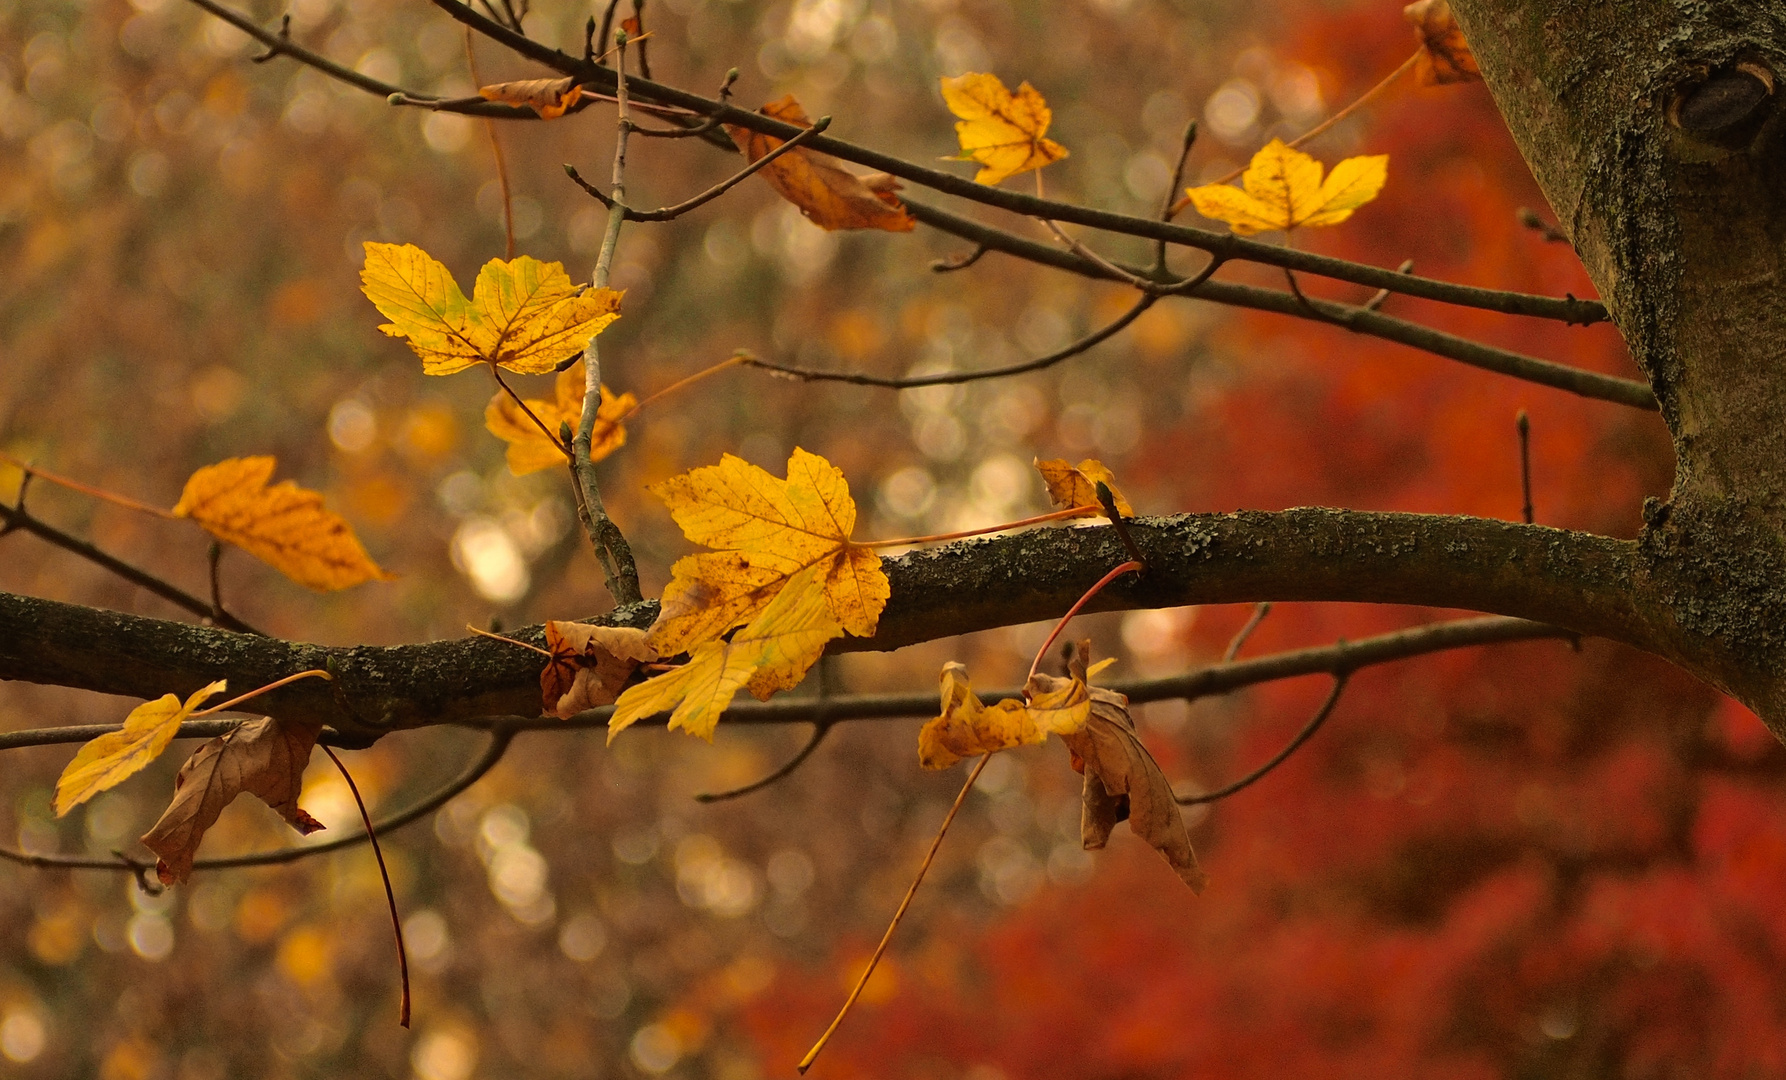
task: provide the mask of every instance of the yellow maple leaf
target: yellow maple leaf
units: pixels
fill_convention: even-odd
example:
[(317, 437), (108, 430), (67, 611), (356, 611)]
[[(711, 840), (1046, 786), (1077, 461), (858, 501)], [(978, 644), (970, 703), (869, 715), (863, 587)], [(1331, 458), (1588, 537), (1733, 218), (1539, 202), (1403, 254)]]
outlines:
[(103, 734), (85, 744), (63, 771), (55, 787), (54, 810), (57, 817), (142, 770), (168, 747), (182, 722), (207, 699), (226, 689), (226, 682), (219, 679), (191, 694), (183, 704), (174, 693), (140, 704), (128, 714), (122, 730)]
[(728, 453), (717, 466), (700, 467), (649, 488), (664, 501), (688, 539), (721, 550), (683, 558), (675, 564), (650, 641), (661, 655), (673, 655), (747, 620), (770, 603), (785, 582), (806, 568), (816, 568), (830, 614), (853, 636), (872, 636), (891, 589), (874, 550), (850, 542), (857, 512), (842, 472), (822, 457), (796, 448), (790, 457), (785, 481)]
[(417, 246), (366, 242), (362, 290), (390, 322), (379, 328), (388, 335), (406, 339), (423, 361), (425, 374), (446, 375), (483, 361), (529, 375), (550, 371), (617, 319), (621, 291), (583, 288), (572, 282), (559, 262), (543, 263), (526, 255), (510, 261), (492, 259), (481, 268), (471, 300), (466, 298), (447, 269)]
[[(525, 404), (545, 427), (534, 423), (506, 392), (498, 391), (486, 407), (486, 429), (509, 443), (506, 458), (511, 472), (518, 476), (565, 464), (567, 458), (547, 432), (557, 435), (565, 423), (575, 432), (581, 420), (585, 388), (584, 371), (581, 360), (556, 378), (554, 400), (525, 399)], [(592, 433), (591, 461), (599, 461), (625, 445), (627, 433), (621, 421), (636, 407), (636, 398), (630, 392), (616, 396), (604, 385), (601, 390), (602, 401)]]
[(960, 119), (956, 125), (962, 160), (976, 160), (982, 167), (974, 179), (980, 184), (995, 184), (1012, 175), (1040, 168), (1069, 155), (1065, 147), (1045, 137), (1053, 115), (1042, 95), (1024, 81), (1014, 95), (995, 74), (971, 73), (941, 79), (941, 92), (950, 111)]
[(1388, 155), (1352, 157), (1339, 162), (1323, 180), (1321, 162), (1274, 139), (1254, 155), (1241, 180), (1245, 190), (1221, 183), (1187, 189), (1187, 194), (1200, 215), (1229, 223), (1235, 233), (1245, 235), (1274, 230), (1288, 231), (1299, 227), (1330, 226), (1346, 220), (1356, 209), (1373, 200), (1386, 182)]
[(920, 766), (932, 770), (949, 768), (966, 758), (1024, 745), (1034, 745), (1045, 741), (1047, 733), (1039, 729), (1024, 702), (1016, 699), (1005, 699), (988, 708), (972, 690), (965, 666), (956, 661), (944, 664), (941, 677), (941, 712), (920, 730), (918, 742)]
[(660, 712), (673, 710), (668, 724), (710, 741), (720, 716), (740, 689), (749, 688), (760, 700), (798, 683), (823, 652), (825, 643), (843, 634), (843, 628), (830, 613), (821, 566), (814, 564), (792, 576), (755, 619), (728, 640), (708, 640), (694, 648), (688, 663), (624, 691), (609, 722), (609, 741), (637, 720)]
[[(1110, 489), (1116, 509), (1126, 518), (1133, 516), (1133, 509), (1116, 484), (1112, 472), (1097, 459), (1085, 459), (1075, 467), (1063, 459), (1044, 460), (1037, 458), (1032, 462), (1043, 477), (1052, 503), (1062, 509), (1080, 506), (1099, 507), (1100, 503), (1096, 491), (1097, 483), (1102, 482)], [(1100, 516), (1102, 511), (1094, 508), (1079, 516)]]
[(236, 545), (301, 584), (320, 591), (340, 590), (372, 579), (387, 580), (393, 578), (373, 562), (345, 520), (324, 508), (322, 496), (288, 481), (267, 487), (276, 463), (271, 455), (229, 459), (197, 470), (186, 483), (182, 496), (172, 511), (176, 516), (188, 517), (218, 539)]

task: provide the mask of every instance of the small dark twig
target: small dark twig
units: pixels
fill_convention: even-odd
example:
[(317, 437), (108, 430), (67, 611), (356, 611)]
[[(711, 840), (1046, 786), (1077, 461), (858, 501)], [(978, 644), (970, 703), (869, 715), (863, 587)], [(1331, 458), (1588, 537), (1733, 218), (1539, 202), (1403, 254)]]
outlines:
[(1299, 306), (1310, 319), (1344, 326), (1348, 325), (1345, 321), (1319, 309), (1303, 292), (1293, 270), (1284, 267), (1283, 273), (1291, 293)]
[(643, 9), (645, 5), (645, 0), (633, 0), (633, 5), (635, 29), (635, 36), (639, 38), (638, 49), (640, 76), (647, 80), (651, 80), (652, 76), (648, 56), (649, 38), (643, 24)]
[(1519, 440), (1522, 493), (1523, 503), (1522, 507), (1524, 523), (1533, 524), (1535, 519), (1532, 495), (1529, 439), (1530, 425), (1527, 411), (1521, 408), (1516, 415), (1516, 424)]
[(1286, 746), (1267, 762), (1245, 776), (1219, 789), (1195, 796), (1174, 796), (1179, 805), (1196, 805), (1214, 802), (1232, 795), (1255, 783), (1280, 765), (1313, 736), (1328, 719), (1346, 687), (1350, 674), (1343, 671), (1336, 675), (1330, 693), (1312, 718)]
[[(1390, 289), (1380, 289), (1360, 306), (1363, 310), (1374, 311), (1379, 310), (1391, 295)], [(1406, 274), (1412, 273), (1415, 263), (1411, 258), (1404, 261), (1398, 268), (1398, 272)]]
[[(830, 116), (822, 116), (799, 136), (788, 140), (725, 180), (680, 203), (651, 211), (637, 211), (630, 208), (623, 208), (625, 220), (637, 222), (665, 222), (670, 221), (715, 199), (780, 157), (796, 149), (805, 142), (823, 132), (831, 124)], [(614, 200), (583, 179), (573, 165), (566, 164), (564, 168), (568, 176), (586, 192), (611, 210), (615, 205)]]
[[(1195, 119), (1188, 123), (1181, 139), (1181, 149), (1175, 163), (1172, 178), (1164, 196), (1160, 219), (1168, 223), (1172, 220), (1177, 203), (1178, 191), (1182, 183), (1184, 167), (1198, 136), (1199, 124)], [(1155, 274), (1165, 274), (1167, 270), (1167, 243), (1163, 238), (1156, 241), (1154, 268)]]
[(226, 613), (222, 602), (221, 589), (220, 565), (222, 553), (222, 543), (214, 538), (210, 543), (207, 552), (211, 593), (211, 617), (213, 622), (221, 625)]
[(675, 139), (701, 136), (721, 126), (721, 120), (717, 116), (708, 118), (695, 126), (672, 128), (659, 128), (647, 127), (634, 122), (632, 127), (633, 132), (644, 137), (667, 139)]
[(1236, 659), (1240, 651), (1256, 630), (1273, 609), (1273, 604), (1267, 600), (1256, 605), (1250, 617), (1230, 641), (1223, 654), (1222, 663), (1231, 663)]
[(1087, 351), (1123, 330), (1158, 300), (1156, 295), (1144, 294), (1135, 305), (1113, 322), (1054, 352), (1033, 360), (999, 368), (975, 372), (954, 372), (899, 378), (874, 376), (860, 373), (832, 372), (783, 365), (746, 354), (745, 364), (805, 381), (832, 381), (894, 389), (902, 389), (938, 385), (951, 385), (1010, 376), (1046, 368)]
[(1520, 224), (1529, 229), (1538, 233), (1547, 243), (1570, 243), (1569, 238), (1556, 227), (1547, 222), (1537, 213), (1529, 207), (1520, 207), (1516, 212)]
[(1148, 573), (1149, 565), (1145, 555), (1140, 550), (1114, 500), (1114, 496), (1108, 485), (1102, 481), (1098, 481), (1095, 486), (1096, 495), (1107, 517), (1117, 532), (1121, 542), (1132, 560), (1141, 564), (1139, 575), (1144, 576)]
[[(279, 45), (269, 45), (264, 52), (250, 58), (252, 63), (261, 64), (267, 62), (282, 54), (285, 50)], [(282, 15), (281, 27), (277, 35), (282, 42), (289, 42), (291, 21), (291, 14)]]
[(333, 749), (325, 746), (324, 751), (345, 780), (355, 801), (377, 862), (386, 894), (393, 927), (399, 964), (401, 987), (399, 1025), (405, 1028), (410, 1027), (411, 997), (406, 951), (401, 922), (392, 884), (375, 829), (364, 801), (352, 776)]
[(585, 27), (585, 42), (583, 56), (584, 65), (594, 65), (596, 55), (595, 44), (597, 29), (597, 21), (594, 15), (589, 15)]
[(743, 786), (722, 792), (698, 794), (694, 796), (695, 801), (706, 804), (734, 799), (760, 790), (786, 778), (799, 768), (812, 754), (829, 733), (837, 721), (829, 720), (819, 720), (814, 723), (814, 729), (808, 741), (795, 755), (779, 768), (759, 779)]
[[(605, 46), (613, 40), (613, 27), (614, 19), (620, 0), (609, 0), (603, 15), (599, 33), (596, 38)], [(597, 59), (596, 63), (601, 63), (601, 59)]]
[(930, 268), (935, 273), (946, 273), (962, 270), (972, 266), (976, 263), (990, 250), (986, 244), (978, 244), (970, 252), (933, 261)]

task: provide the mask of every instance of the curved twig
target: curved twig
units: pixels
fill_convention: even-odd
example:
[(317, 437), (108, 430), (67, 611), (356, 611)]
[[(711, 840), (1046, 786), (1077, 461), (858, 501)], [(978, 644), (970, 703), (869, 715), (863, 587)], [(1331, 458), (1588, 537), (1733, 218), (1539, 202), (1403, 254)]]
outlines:
[(1043, 369), (1084, 352), (1122, 331), (1158, 300), (1156, 295), (1148, 293), (1142, 295), (1135, 305), (1111, 323), (1054, 352), (1039, 358), (1004, 367), (974, 372), (951, 372), (899, 378), (801, 368), (769, 361), (747, 354), (744, 364), (806, 381), (830, 381), (894, 389), (903, 389), (939, 385), (951, 385), (1010, 376)]
[(1233, 637), (1224, 651), (1222, 658), (1224, 663), (1234, 662), (1242, 648), (1273, 608), (1273, 604), (1268, 601), (1257, 604), (1247, 621)]
[[(670, 221), (716, 198), (782, 156), (794, 150), (829, 127), (832, 119), (828, 116), (822, 116), (802, 135), (786, 141), (726, 179), (695, 196), (680, 203), (651, 211), (639, 211), (623, 207), (625, 220), (639, 222), (665, 222)], [(582, 178), (574, 166), (567, 163), (564, 167), (568, 176), (586, 192), (612, 211), (615, 206), (614, 200)], [(636, 133), (641, 130), (633, 124), (631, 130)]]
[(769, 786), (789, 776), (807, 760), (829, 733), (836, 721), (832, 720), (815, 721), (813, 732), (806, 744), (789, 760), (774, 771), (755, 781), (737, 788), (721, 792), (696, 794), (693, 798), (703, 804), (725, 801), (746, 795)]
[(1237, 793), (1259, 780), (1283, 763), (1323, 726), (1337, 704), (1349, 680), (1350, 672), (1343, 671), (1335, 675), (1331, 691), (1315, 714), (1286, 746), (1264, 764), (1236, 781), (1210, 792), (1193, 796), (1174, 796), (1179, 805), (1197, 805), (1213, 802)]
[[(195, 860), (193, 870), (216, 870), (287, 863), (356, 846), (371, 840), (374, 834), (384, 834), (408, 824), (433, 812), (483, 777), (501, 760), (518, 730), (512, 725), (492, 725), (485, 752), (453, 780), (416, 804), (373, 825), (368, 832), (313, 845), (293, 846), (263, 853)], [(38, 868), (117, 870), (137, 871), (141, 866), (155, 866), (116, 852), (119, 862), (87, 857), (33, 854), (0, 848), (0, 859)], [(186, 728), (204, 726), (189, 722), (182, 725), (179, 737), (192, 737)], [(223, 721), (225, 729), (233, 728), (237, 722)], [(117, 725), (109, 725), (105, 730), (117, 730)]]

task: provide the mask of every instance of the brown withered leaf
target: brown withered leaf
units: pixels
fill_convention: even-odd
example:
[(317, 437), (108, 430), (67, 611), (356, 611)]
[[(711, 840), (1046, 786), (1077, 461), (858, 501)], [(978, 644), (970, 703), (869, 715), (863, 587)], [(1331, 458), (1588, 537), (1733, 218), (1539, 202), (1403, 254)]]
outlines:
[[(798, 147), (765, 166), (760, 174), (781, 196), (798, 207), (809, 220), (827, 230), (866, 229), (903, 232), (915, 229), (916, 221), (894, 194), (900, 185), (884, 172), (860, 177), (837, 166), (829, 158)], [(728, 124), (725, 128), (749, 161), (754, 162), (781, 145), (783, 140)], [(806, 128), (812, 123), (792, 94), (761, 107), (761, 114)]]
[(558, 118), (579, 101), (582, 91), (573, 78), (568, 76), (558, 79), (538, 79), (506, 82), (479, 87), (479, 96), (490, 101), (533, 108), (542, 119)]
[(1404, 16), (1415, 28), (1422, 45), (1416, 64), (1415, 77), (1420, 85), (1433, 85), (1477, 81), (1481, 79), (1479, 67), (1452, 13), (1448, 0), (1418, 0), (1404, 7)]
[(541, 674), (543, 711), (565, 720), (583, 710), (614, 703), (629, 679), (642, 663), (657, 660), (657, 653), (647, 644), (645, 631), (626, 627), (606, 627), (566, 621), (546, 622), (546, 644), (551, 657)]
[(293, 723), (268, 717), (245, 723), (226, 734), (203, 743), (180, 769), (171, 805), (141, 842), (158, 856), (157, 875), (163, 884), (182, 884), (191, 873), (195, 853), (205, 833), (228, 804), (244, 791), (257, 795), (303, 835), (324, 827), (297, 805), (305, 768), (321, 726)]
[[(1128, 820), (1132, 832), (1155, 848), (1194, 892), (1200, 893), (1209, 880), (1198, 864), (1187, 829), (1167, 778), (1154, 758), (1138, 738), (1125, 695), (1091, 686), (1091, 716), (1082, 729), (1061, 736), (1074, 755), (1075, 766), (1083, 766), (1082, 843), (1086, 850), (1103, 849), (1116, 822)], [(1041, 690), (1066, 691), (1075, 680), (1038, 675), (1032, 677), (1031, 686)], [(1088, 642), (1079, 648), (1078, 657), (1088, 654)]]

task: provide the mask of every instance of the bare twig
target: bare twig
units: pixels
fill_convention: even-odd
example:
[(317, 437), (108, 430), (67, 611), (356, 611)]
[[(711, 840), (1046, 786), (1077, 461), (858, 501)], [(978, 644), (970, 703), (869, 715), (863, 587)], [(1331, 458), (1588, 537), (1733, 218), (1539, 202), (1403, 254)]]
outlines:
[(833, 721), (821, 720), (814, 723), (814, 729), (809, 739), (795, 755), (777, 769), (757, 780), (737, 788), (715, 793), (701, 793), (694, 796), (695, 801), (705, 804), (729, 800), (753, 793), (786, 778), (799, 768), (813, 753), (835, 725)]
[(985, 244), (979, 244), (967, 253), (936, 260), (931, 263), (931, 271), (938, 273), (947, 273), (965, 269), (975, 264), (989, 249)]
[(1129, 310), (1112, 322), (1062, 348), (1037, 359), (994, 369), (974, 372), (952, 372), (906, 377), (886, 377), (857, 373), (824, 371), (781, 364), (745, 354), (743, 363), (804, 381), (830, 381), (894, 389), (903, 389), (939, 385), (951, 385), (1005, 377), (1043, 369), (1085, 352), (1125, 329), (1158, 300), (1156, 295), (1143, 294)]
[[(815, 137), (829, 127), (832, 119), (828, 116), (822, 116), (807, 130), (807, 134), (788, 140), (725, 180), (681, 203), (651, 211), (637, 211), (621, 206), (625, 220), (639, 222), (663, 222), (670, 221), (718, 197), (783, 155), (797, 148), (811, 137)], [(591, 195), (612, 211), (619, 204), (615, 198), (605, 195), (582, 178), (573, 165), (565, 164), (565, 171), (585, 192)]]
[[(494, 120), (485, 118), (484, 125), (494, 156), (502, 200), (505, 231), (505, 259), (513, 260), (515, 256), (515, 235), (512, 197), (509, 174), (504, 153)], [(474, 86), (481, 86), (482, 82), (477, 66), (471, 29), (466, 27), (464, 46), (470, 74)], [(519, 30), (518, 18), (513, 24), (514, 29)], [(490, 0), (484, 0), (487, 9)], [(508, 3), (504, 0), (505, 9)]]
[[(1159, 220), (1170, 221), (1175, 215), (1179, 206), (1179, 189), (1182, 183), (1184, 168), (1199, 133), (1199, 123), (1192, 119), (1187, 125), (1182, 135), (1180, 152), (1176, 157), (1171, 181), (1166, 189)], [(1156, 275), (1164, 275), (1168, 269), (1166, 240), (1156, 240), (1154, 271)]]
[(1570, 238), (1555, 226), (1547, 222), (1535, 211), (1528, 207), (1521, 207), (1515, 212), (1521, 225), (1539, 234), (1546, 242), (1570, 244)]
[(1107, 484), (1101, 480), (1096, 482), (1095, 491), (1105, 515), (1117, 532), (1122, 545), (1132, 561), (1140, 564), (1140, 574), (1145, 575), (1148, 569), (1148, 561), (1136, 542), (1115, 502), (1113, 493)]
[(1522, 407), (1516, 415), (1516, 425), (1519, 441), (1523, 520), (1527, 524), (1534, 523), (1534, 509), (1532, 495), (1529, 437), (1530, 433), (1530, 424), (1527, 412)]
[[(1387, 289), (1380, 289), (1360, 306), (1364, 311), (1378, 311), (1391, 295)], [(1405, 273), (1411, 273), (1415, 264), (1411, 258), (1404, 261), (1398, 268), (1398, 272)]]
[(1273, 604), (1267, 601), (1257, 604), (1247, 621), (1233, 637), (1224, 651), (1222, 659), (1223, 663), (1230, 663), (1234, 661), (1245, 644), (1273, 609)]
[(334, 764), (347, 784), (361, 816), (367, 838), (372, 846), (386, 893), (394, 933), (400, 973), (400, 1027), (410, 1027), (411, 997), (406, 950), (401, 923), (392, 885), (376, 832), (363, 799), (352, 776), (333, 749), (324, 745), (324, 752)]
[(1349, 672), (1342, 671), (1335, 676), (1330, 693), (1314, 715), (1288, 744), (1268, 761), (1242, 778), (1213, 791), (1193, 796), (1174, 796), (1179, 805), (1196, 805), (1217, 801), (1239, 792), (1259, 780), (1279, 766), (1314, 735), (1326, 721), (1337, 704), (1348, 682)]

